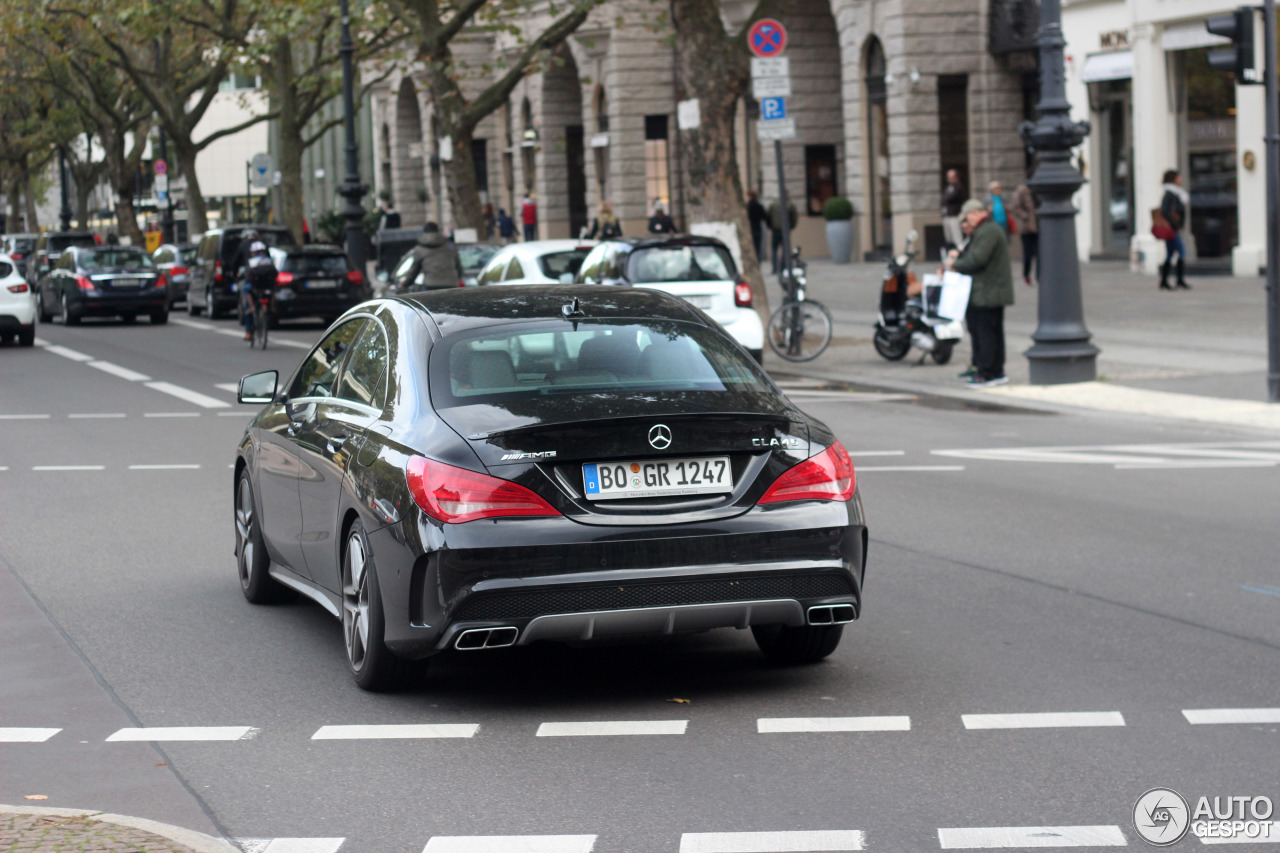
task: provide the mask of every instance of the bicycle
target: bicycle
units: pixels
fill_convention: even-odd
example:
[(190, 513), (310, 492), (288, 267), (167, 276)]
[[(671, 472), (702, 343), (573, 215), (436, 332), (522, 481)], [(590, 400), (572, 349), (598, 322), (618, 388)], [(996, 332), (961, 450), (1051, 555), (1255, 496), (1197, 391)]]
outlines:
[(806, 267), (798, 247), (793, 250), (791, 262), (778, 276), (785, 295), (783, 303), (771, 316), (767, 332), (769, 347), (780, 357), (791, 362), (804, 362), (814, 360), (823, 353), (831, 341), (833, 322), (829, 311), (823, 304), (805, 297), (805, 287), (807, 283)]
[(250, 318), (250, 336), (248, 341), (251, 349), (256, 347), (263, 350), (267, 349), (268, 332), (271, 314), (270, 310), (272, 297), (271, 292), (257, 293), (250, 291), (250, 297), (252, 308), (252, 314)]

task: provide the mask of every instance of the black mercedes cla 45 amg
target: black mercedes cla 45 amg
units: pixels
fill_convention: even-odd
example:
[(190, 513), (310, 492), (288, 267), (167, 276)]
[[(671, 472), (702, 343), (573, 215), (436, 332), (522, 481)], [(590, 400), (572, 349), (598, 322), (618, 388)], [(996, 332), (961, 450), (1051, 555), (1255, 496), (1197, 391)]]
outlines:
[(546, 640), (574, 641), (749, 627), (764, 654), (797, 664), (827, 657), (861, 609), (867, 535), (851, 457), (825, 425), (795, 408), (735, 340), (682, 299), (650, 290), (562, 286), (440, 291), (365, 302), (336, 322), (282, 387), (274, 370), (241, 379), (240, 402), (265, 404), (238, 445), (234, 477), (236, 549), (240, 584), (249, 602), (269, 603), (287, 587), (313, 599), (341, 620), (351, 674), (363, 689), (389, 689), (403, 677), (407, 664), (447, 649), (482, 650)]

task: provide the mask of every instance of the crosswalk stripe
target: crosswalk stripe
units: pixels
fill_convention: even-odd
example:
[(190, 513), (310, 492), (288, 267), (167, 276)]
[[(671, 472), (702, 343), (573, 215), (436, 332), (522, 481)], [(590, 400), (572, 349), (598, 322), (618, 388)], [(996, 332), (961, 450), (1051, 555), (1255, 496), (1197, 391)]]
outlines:
[(122, 728), (107, 738), (107, 742), (200, 741), (232, 741), (249, 739), (259, 731), (255, 728), (246, 726), (227, 726), (225, 727), (152, 727)]
[(683, 735), (687, 727), (688, 720), (664, 720), (660, 721), (609, 721), (587, 722), (557, 722), (541, 724), (535, 735), (539, 737), (606, 736), (635, 735)]
[(860, 851), (864, 849), (865, 833), (855, 830), (816, 831), (733, 832), (725, 833), (685, 833), (681, 838), (680, 853), (809, 853), (813, 851)]
[(430, 838), (422, 853), (591, 853), (597, 837), (593, 835), (531, 835), (527, 836), (439, 836)]
[(235, 843), (246, 853), (338, 853), (346, 838), (303, 837), (282, 838), (236, 838)]
[(1181, 711), (1189, 723), (1195, 725), (1218, 724), (1257, 724), (1280, 723), (1280, 708), (1238, 708), (1236, 709), (1190, 709)]
[(1127, 842), (1119, 827), (1112, 825), (1092, 826), (995, 827), (945, 828), (937, 829), (941, 849), (985, 849), (1106, 846), (1127, 846)]
[(479, 729), (479, 724), (408, 724), (406, 725), (333, 725), (323, 726), (312, 735), (312, 740), (371, 739), (472, 738)]
[(757, 722), (758, 733), (834, 732), (910, 731), (910, 718), (906, 716), (864, 716), (860, 717), (775, 718), (761, 718)]
[(56, 728), (7, 727), (2, 727), (0, 731), (0, 742), (13, 743), (39, 743), (47, 741), (63, 729)]
[(972, 714), (962, 715), (962, 721), (965, 729), (996, 729), (1125, 726), (1125, 720), (1120, 712), (1051, 712), (1045, 713), (987, 714)]

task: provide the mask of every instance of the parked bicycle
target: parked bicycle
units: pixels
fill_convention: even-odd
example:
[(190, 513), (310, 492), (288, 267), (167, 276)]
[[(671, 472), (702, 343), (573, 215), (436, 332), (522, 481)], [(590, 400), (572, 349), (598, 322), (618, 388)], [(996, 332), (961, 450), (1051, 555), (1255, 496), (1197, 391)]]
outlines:
[(791, 261), (780, 274), (779, 279), (784, 292), (784, 302), (772, 315), (767, 331), (767, 337), (770, 347), (780, 357), (791, 362), (804, 362), (813, 360), (823, 353), (831, 341), (833, 323), (829, 310), (817, 301), (806, 298), (807, 266), (800, 256), (800, 247), (793, 249)]

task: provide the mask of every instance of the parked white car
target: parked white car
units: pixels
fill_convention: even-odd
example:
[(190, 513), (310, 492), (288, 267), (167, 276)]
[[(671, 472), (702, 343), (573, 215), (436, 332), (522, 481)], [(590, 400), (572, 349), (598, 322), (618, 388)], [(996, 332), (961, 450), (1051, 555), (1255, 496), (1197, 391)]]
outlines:
[(591, 240), (541, 240), (508, 245), (496, 253), (485, 265), (476, 278), (476, 286), (569, 284), (574, 282), (582, 262), (597, 243)]
[(10, 343), (16, 338), (20, 346), (32, 346), (35, 340), (37, 300), (33, 289), (18, 271), (17, 265), (9, 255), (0, 255), (0, 341), (6, 344)]
[(602, 242), (587, 256), (578, 273), (578, 281), (585, 284), (624, 285), (656, 289), (682, 298), (705, 313), (718, 324), (760, 363), (764, 342), (763, 323), (752, 305), (752, 292), (749, 284), (738, 272), (728, 248), (718, 239), (698, 236), (665, 236), (650, 238), (625, 239)]

